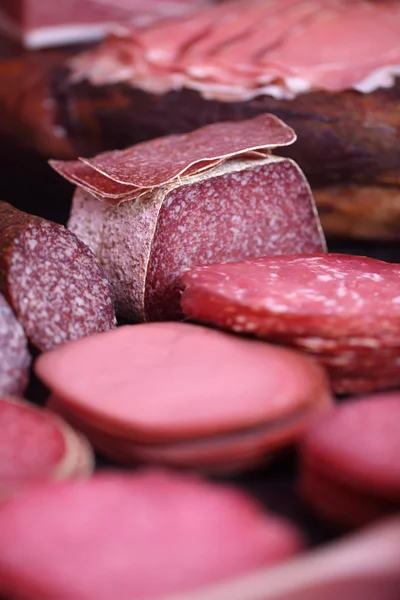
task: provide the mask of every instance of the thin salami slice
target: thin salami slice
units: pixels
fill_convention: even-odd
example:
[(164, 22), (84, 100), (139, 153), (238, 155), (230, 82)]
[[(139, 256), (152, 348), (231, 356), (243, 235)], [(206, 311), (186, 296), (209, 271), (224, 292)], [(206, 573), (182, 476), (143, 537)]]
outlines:
[(25, 490), (30, 486), (46, 481), (58, 481), (78, 476), (87, 476), (93, 469), (93, 454), (90, 447), (84, 438), (78, 435), (64, 422), (48, 411), (43, 410), (31, 405), (26, 402), (5, 396), (0, 396), (0, 427), (2, 434), (0, 440), (0, 500), (5, 500)]
[(22, 394), (28, 382), (29, 374), (29, 367), (31, 359), (27, 345), (27, 340), (23, 330), (5, 299), (0, 292), (0, 354), (1, 358), (0, 363), (0, 394), (13, 395), (17, 396)]
[(174, 323), (154, 323), (120, 328), (115, 331), (89, 338), (42, 355), (36, 363), (36, 372), (53, 393), (52, 407), (86, 435), (98, 450), (121, 463), (128, 464), (145, 461), (177, 466), (210, 469), (220, 467), (227, 463), (262, 460), (276, 450), (295, 443), (308, 422), (321, 410), (325, 410), (332, 402), (324, 373), (316, 364), (299, 354), (255, 341), (243, 340), (227, 334), (188, 324)]
[(73, 234), (62, 226), (22, 212), (1, 201), (0, 206), (0, 289), (10, 304), (31, 343), (40, 350), (46, 350), (66, 342), (94, 333), (109, 330), (115, 326), (115, 319), (111, 289), (100, 264), (89, 248)]
[(135, 474), (118, 473), (98, 475), (90, 480), (42, 486), (4, 506), (0, 516), (0, 591), (5, 595), (32, 600), (48, 598), (55, 600), (108, 600), (112, 598), (151, 599), (178, 592), (182, 593), (288, 559), (302, 548), (301, 536), (291, 524), (261, 510), (257, 503), (238, 490), (191, 477), (159, 471), (142, 471)]
[[(324, 512), (332, 513), (333, 505), (337, 505), (339, 520), (347, 507), (352, 508), (343, 520), (349, 522), (356, 520), (354, 506), (357, 500), (366, 497), (371, 506), (393, 508), (400, 505), (400, 470), (398, 458), (400, 450), (400, 393), (394, 392), (363, 397), (338, 406), (315, 421), (306, 432), (301, 447), (300, 486), (304, 495), (317, 508)], [(359, 516), (363, 515), (361, 504)]]

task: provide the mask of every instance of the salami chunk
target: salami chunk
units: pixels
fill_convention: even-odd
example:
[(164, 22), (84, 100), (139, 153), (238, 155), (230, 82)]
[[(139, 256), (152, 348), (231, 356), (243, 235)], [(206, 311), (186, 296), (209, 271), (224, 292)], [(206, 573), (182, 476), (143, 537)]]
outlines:
[(36, 363), (37, 374), (54, 394), (50, 406), (85, 434), (98, 450), (121, 463), (128, 464), (144, 461), (209, 470), (222, 470), (233, 463), (250, 464), (261, 462), (272, 452), (295, 442), (310, 419), (332, 403), (324, 372), (311, 361), (297, 353), (258, 342), (238, 339), (230, 335), (193, 325), (178, 323), (153, 323), (125, 327), (71, 344), (42, 355)]
[(22, 212), (1, 201), (0, 206), (0, 291), (5, 295), (30, 342), (40, 350), (46, 350), (71, 340), (97, 332), (106, 331), (114, 327), (115, 321), (113, 302), (110, 285), (105, 277), (101, 266), (89, 248), (73, 234), (62, 226)]
[(185, 288), (181, 301), (183, 311), (188, 317), (216, 325), (240, 333), (250, 334), (305, 351), (320, 362), (329, 372), (333, 389), (338, 393), (358, 393), (400, 386), (400, 266), (369, 258), (345, 255), (325, 254), (269, 257), (251, 260), (197, 267), (184, 274), (183, 281)]
[(88, 481), (77, 481), (41, 486), (4, 507), (0, 516), (0, 534), (3, 543), (0, 552), (0, 589), (2, 593), (30, 600), (41, 598), (85, 600), (136, 599), (152, 599), (178, 592), (182, 593), (285, 560), (299, 552), (303, 544), (300, 533), (291, 524), (261, 509), (255, 501), (236, 489), (203, 481), (194, 477), (159, 471), (142, 470), (134, 474), (114, 473), (98, 475)]
[(309, 186), (298, 166), (288, 159), (277, 158), (270, 154), (271, 148), (292, 143), (295, 139), (294, 132), (273, 115), (262, 115), (248, 121), (221, 123), (207, 126), (185, 135), (173, 135), (147, 142), (119, 152), (104, 153), (93, 159), (69, 162), (52, 161), (53, 167), (69, 180), (78, 185), (68, 226), (81, 239), (90, 246), (102, 264), (115, 292), (117, 312), (123, 317), (137, 321), (181, 319), (178, 278), (182, 270), (193, 265), (255, 256), (299, 252), (319, 252), (325, 250), (325, 243)]
[(30, 360), (31, 360), (27, 345), (27, 341), (23, 329), (16, 319), (10, 307), (2, 295), (0, 293), (0, 354), (1, 358), (0, 363), (0, 394), (18, 395), (22, 394), (28, 382)]
[(89, 475), (93, 469), (94, 463), (92, 450), (84, 438), (76, 433), (63, 421), (50, 412), (38, 408), (23, 401), (6, 396), (0, 396), (0, 428), (2, 433), (0, 440), (0, 502), (26, 490), (30, 486), (47, 481), (58, 481), (75, 477), (80, 477)]
[(301, 447), (301, 457), (300, 488), (305, 499), (319, 512), (342, 524), (357, 525), (381, 515), (386, 511), (394, 510), (400, 506), (400, 470), (398, 458), (400, 450), (400, 393), (389, 393), (363, 397), (338, 406), (319, 418), (307, 429)]

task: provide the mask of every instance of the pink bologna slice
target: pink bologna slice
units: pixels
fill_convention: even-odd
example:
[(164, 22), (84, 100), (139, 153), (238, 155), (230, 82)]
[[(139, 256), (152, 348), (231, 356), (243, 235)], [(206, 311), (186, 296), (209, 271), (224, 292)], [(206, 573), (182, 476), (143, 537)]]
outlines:
[(24, 401), (2, 396), (0, 400), (0, 428), (2, 433), (0, 440), (0, 500), (4, 500), (24, 490), (28, 487), (44, 481), (55, 481), (90, 474), (93, 469), (93, 454), (86, 440), (76, 434), (66, 423), (49, 412), (38, 408)]
[(303, 174), (294, 162), (270, 155), (273, 148), (292, 144), (296, 138), (294, 131), (273, 115), (263, 114), (247, 121), (218, 123), (206, 126), (188, 134), (172, 135), (138, 144), (125, 150), (102, 153), (95, 158), (69, 162), (51, 161), (51, 165), (65, 178), (78, 186), (74, 199), (68, 227), (93, 250), (102, 264), (115, 292), (117, 312), (125, 318), (136, 321), (181, 319), (179, 277), (183, 270), (194, 265), (265, 255), (300, 252), (324, 252), (325, 244), (311, 191)]
[(302, 543), (298, 531), (287, 522), (262, 511), (256, 502), (233, 488), (166, 472), (145, 470), (132, 475), (115, 472), (96, 476), (90, 480), (43, 486), (8, 504), (0, 513), (0, 593), (25, 600), (69, 600), (152, 599), (177, 592), (183, 592), (236, 576), (289, 558), (301, 549)]
[(268, 257), (238, 262), (195, 267), (182, 276), (185, 287), (181, 300), (183, 311), (190, 318), (209, 323), (240, 333), (251, 334), (305, 351), (327, 368), (335, 391), (342, 393), (356, 393), (400, 386), (400, 266), (364, 257), (334, 254)]
[(400, 451), (400, 393), (393, 392), (362, 397), (339, 406), (313, 422), (306, 432), (300, 448), (300, 489), (304, 497), (315, 510), (337, 522), (349, 525), (356, 525), (381, 515), (385, 511), (394, 510), (400, 508), (400, 468), (398, 459)]
[(297, 353), (255, 341), (240, 339), (224, 333), (193, 325), (178, 323), (154, 323), (125, 327), (70, 344), (41, 356), (36, 363), (36, 372), (53, 393), (59, 409), (87, 434), (101, 450), (122, 455), (129, 451), (130, 461), (146, 459), (189, 466), (197, 462), (206, 463), (246, 458), (247, 454), (261, 456), (295, 439), (315, 413), (332, 402), (324, 373), (317, 365)]

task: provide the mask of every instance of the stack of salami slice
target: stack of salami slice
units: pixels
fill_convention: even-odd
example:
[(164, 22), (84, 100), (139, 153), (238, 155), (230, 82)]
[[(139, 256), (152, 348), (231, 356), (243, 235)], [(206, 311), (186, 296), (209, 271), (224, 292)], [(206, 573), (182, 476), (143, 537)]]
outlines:
[(85, 434), (99, 452), (119, 463), (132, 464), (142, 461), (225, 473), (244, 469), (262, 462), (273, 452), (294, 443), (314, 416), (331, 405), (332, 401), (323, 369), (299, 353), (197, 326), (180, 323), (153, 323), (122, 327), (114, 331), (77, 341), (41, 355), (36, 364), (37, 374), (53, 393), (48, 406)]
[(6, 396), (0, 396), (0, 502), (21, 493), (31, 486), (46, 482), (53, 482), (90, 475), (94, 467), (93, 453), (85, 438), (71, 429), (68, 424), (48, 411), (42, 410), (27, 402)]
[(346, 255), (326, 254), (282, 256), (198, 267), (186, 273), (183, 278), (186, 287), (182, 297), (182, 307), (188, 317), (241, 333), (253, 335), (307, 352), (328, 370), (333, 390), (338, 394), (357, 393), (400, 387), (400, 266), (369, 258)]

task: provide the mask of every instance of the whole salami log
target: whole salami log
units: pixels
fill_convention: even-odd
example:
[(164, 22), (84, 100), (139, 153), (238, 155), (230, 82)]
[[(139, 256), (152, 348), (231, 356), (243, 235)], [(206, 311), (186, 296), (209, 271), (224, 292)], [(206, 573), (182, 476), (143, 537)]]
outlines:
[(2, 433), (0, 439), (0, 502), (26, 491), (31, 486), (48, 481), (59, 481), (76, 477), (84, 477), (90, 475), (94, 467), (94, 458), (91, 448), (83, 436), (77, 434), (63, 421), (52, 413), (11, 397), (0, 396), (0, 427)]
[[(294, 443), (309, 420), (317, 413), (331, 404), (331, 398), (323, 371), (311, 361), (297, 353), (258, 342), (238, 339), (223, 333), (192, 325), (179, 323), (153, 323), (123, 327), (118, 330), (86, 339), (42, 355), (36, 363), (36, 372), (53, 394), (49, 406), (86, 435), (99, 451), (120, 463), (129, 464), (145, 461), (212, 471), (225, 471), (245, 467), (261, 462), (274, 451)], [(114, 386), (116, 380), (124, 381), (124, 385)], [(95, 372), (102, 372), (102, 379), (96, 377)]]
[(8, 597), (17, 597), (32, 600), (39, 598), (86, 600), (108, 600), (115, 598), (135, 600), (152, 599), (175, 593), (188, 593), (193, 590), (287, 560), (301, 550), (303, 543), (298, 530), (285, 520), (261, 510), (257, 503), (235, 488), (163, 471), (140, 471), (135, 474), (117, 472), (95, 476), (91, 480), (41, 486), (3, 507), (0, 516), (0, 592)]
[(270, 150), (278, 145), (288, 145), (294, 141), (295, 133), (273, 115), (261, 115), (253, 120), (210, 125), (188, 134), (169, 136), (134, 146), (125, 150), (101, 154), (95, 158), (69, 162), (51, 161), (53, 167), (77, 186), (68, 227), (92, 249), (102, 264), (115, 292), (117, 312), (124, 317), (135, 320), (163, 320), (180, 318), (178, 277), (183, 269), (192, 265), (264, 255), (297, 252), (317, 252), (326, 248), (310, 189), (302, 173), (294, 162), (271, 156)]
[(323, 365), (329, 372), (332, 388), (338, 393), (358, 393), (400, 386), (400, 282), (399, 266), (372, 259), (347, 255), (326, 254), (322, 255), (272, 257), (192, 268), (183, 277), (184, 289), (181, 302), (184, 313), (190, 318), (209, 323), (240, 333), (251, 334), (305, 351)]
[(313, 508), (332, 520), (345, 525), (360, 525), (400, 506), (400, 471), (398, 457), (400, 438), (400, 393), (390, 393), (360, 398), (339, 406), (317, 419), (306, 432), (301, 446), (300, 475), (299, 485), (302, 495)]
[(0, 202), (0, 291), (4, 294), (31, 343), (40, 350), (46, 350), (66, 342), (96, 332), (107, 331), (115, 326), (114, 310), (110, 286), (96, 257), (76, 236), (62, 226), (17, 210), (7, 203)]
[(1, 358), (0, 363), (0, 394), (5, 394), (18, 396), (22, 394), (28, 382), (29, 373), (29, 369), (31, 358), (28, 349), (27, 340), (22, 328), (2, 294), (0, 294), (0, 354)]

